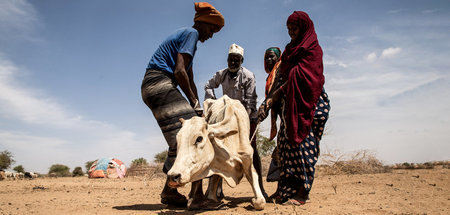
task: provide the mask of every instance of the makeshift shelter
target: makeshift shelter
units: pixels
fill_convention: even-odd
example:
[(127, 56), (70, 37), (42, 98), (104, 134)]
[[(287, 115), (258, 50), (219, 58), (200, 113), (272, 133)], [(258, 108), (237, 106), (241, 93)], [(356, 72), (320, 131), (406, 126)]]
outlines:
[(95, 161), (94, 162), (91, 166), (88, 172), (89, 178), (121, 178), (125, 177), (126, 173), (126, 168), (123, 162), (115, 158), (103, 158)]

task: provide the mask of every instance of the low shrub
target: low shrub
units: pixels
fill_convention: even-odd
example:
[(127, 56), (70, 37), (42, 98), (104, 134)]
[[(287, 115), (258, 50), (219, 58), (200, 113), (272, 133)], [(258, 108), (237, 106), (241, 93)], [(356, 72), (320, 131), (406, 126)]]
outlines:
[(336, 151), (329, 153), (324, 153), (320, 156), (321, 164), (317, 165), (318, 172), (326, 175), (349, 174), (364, 174), (383, 173), (390, 172), (391, 168), (383, 164), (380, 160), (376, 158), (375, 154), (367, 150), (362, 150), (356, 152), (352, 154), (343, 154), (338, 151)]

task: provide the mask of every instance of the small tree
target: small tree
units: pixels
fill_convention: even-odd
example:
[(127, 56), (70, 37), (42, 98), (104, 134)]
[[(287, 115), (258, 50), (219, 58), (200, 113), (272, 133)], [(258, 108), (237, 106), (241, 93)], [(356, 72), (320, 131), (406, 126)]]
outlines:
[(274, 149), (276, 145), (276, 142), (273, 140), (268, 140), (270, 139), (261, 135), (259, 129), (258, 129), (255, 137), (256, 139), (257, 145), (257, 149), (260, 156), (263, 157), (271, 154)]
[(159, 163), (164, 163), (168, 155), (168, 151), (166, 150), (163, 151), (155, 155), (154, 158), (155, 159), (154, 162)]
[(85, 164), (86, 172), (88, 172), (90, 168), (95, 161), (87, 161)]
[(25, 171), (22, 165), (19, 165), (15, 167), (12, 169), (18, 173), (25, 173)]
[(135, 159), (133, 160), (131, 166), (139, 166), (148, 165), (148, 163), (146, 159), (141, 157), (142, 158)]
[(53, 164), (49, 169), (49, 173), (47, 174), (52, 174), (53, 172), (56, 176), (60, 177), (71, 176), (70, 169), (70, 168), (64, 165), (60, 164)]
[(75, 167), (75, 168), (72, 173), (73, 178), (74, 177), (79, 176), (84, 176), (84, 171), (83, 173), (82, 167)]
[(12, 155), (9, 151), (5, 150), (1, 152), (0, 153), (0, 170), (4, 170), (10, 168), (11, 165), (15, 162)]

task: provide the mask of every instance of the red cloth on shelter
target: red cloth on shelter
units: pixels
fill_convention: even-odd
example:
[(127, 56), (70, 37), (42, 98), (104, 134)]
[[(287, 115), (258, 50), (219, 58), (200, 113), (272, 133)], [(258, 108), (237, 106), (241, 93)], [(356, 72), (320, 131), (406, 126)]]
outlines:
[(287, 129), (287, 135), (290, 143), (296, 145), (300, 143), (306, 137), (310, 130), (314, 114), (315, 108), (322, 90), (324, 83), (322, 55), (324, 54), (318, 42), (313, 23), (306, 12), (296, 11), (288, 18), (287, 22), (299, 26), (300, 30), (300, 38), (287, 44), (286, 48), (282, 55), (282, 62), (280, 66), (280, 71), (284, 78), (288, 83), (284, 90), (286, 94), (286, 103), (287, 113), (286, 117)]

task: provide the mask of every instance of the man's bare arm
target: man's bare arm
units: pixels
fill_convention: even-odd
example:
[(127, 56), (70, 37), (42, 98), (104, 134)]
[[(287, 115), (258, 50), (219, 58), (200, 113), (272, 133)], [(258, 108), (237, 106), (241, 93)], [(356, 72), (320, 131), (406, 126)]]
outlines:
[[(191, 56), (188, 54), (184, 54), (178, 53), (175, 68), (174, 74), (175, 78), (180, 86), (180, 87), (186, 96), (192, 107), (196, 106), (195, 105), (198, 101), (198, 95), (196, 94), (196, 90), (192, 89), (191, 84), (191, 78), (193, 81), (193, 78), (188, 77), (193, 75), (188, 75), (188, 73), (186, 69), (189, 65), (191, 61)], [(192, 73), (192, 71), (190, 68), (190, 72)]]

